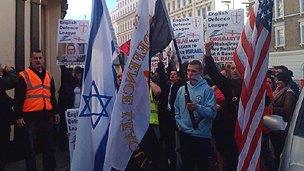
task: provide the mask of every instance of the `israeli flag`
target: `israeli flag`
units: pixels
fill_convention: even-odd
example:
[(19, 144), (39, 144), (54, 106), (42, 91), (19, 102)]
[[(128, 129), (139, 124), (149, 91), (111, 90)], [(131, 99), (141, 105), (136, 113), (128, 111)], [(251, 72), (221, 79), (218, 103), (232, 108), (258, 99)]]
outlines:
[(103, 166), (105, 158), (106, 147), (108, 138), (110, 120), (114, 102), (115, 100), (115, 88), (113, 67), (112, 62), (116, 53), (116, 41), (109, 13), (106, 5), (105, 0), (93, 0), (93, 5), (91, 23), (91, 31), (88, 45), (88, 49), (83, 78), (82, 94), (79, 112), (79, 116), (77, 128), (75, 149), (71, 164), (71, 171), (100, 171), (104, 170)]

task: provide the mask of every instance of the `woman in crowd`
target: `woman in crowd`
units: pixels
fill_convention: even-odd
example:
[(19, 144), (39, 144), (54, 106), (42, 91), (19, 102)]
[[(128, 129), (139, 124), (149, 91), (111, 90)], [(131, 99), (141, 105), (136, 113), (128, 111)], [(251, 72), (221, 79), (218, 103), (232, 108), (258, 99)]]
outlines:
[(289, 85), (290, 79), (289, 75), (284, 72), (283, 72), (276, 74), (275, 84), (276, 82), (276, 88), (273, 94), (274, 98), (273, 107), (273, 114), (275, 115), (279, 115), (283, 117), (284, 121), (288, 123), (288, 125), (286, 129), (281, 131), (272, 131), (270, 137), (272, 144), (274, 148), (275, 162), (275, 169), (278, 169), (280, 161), (280, 155), (282, 152), (284, 145), (289, 125), (290, 120), (292, 117), (296, 102), (296, 97), (294, 93), (290, 88)]

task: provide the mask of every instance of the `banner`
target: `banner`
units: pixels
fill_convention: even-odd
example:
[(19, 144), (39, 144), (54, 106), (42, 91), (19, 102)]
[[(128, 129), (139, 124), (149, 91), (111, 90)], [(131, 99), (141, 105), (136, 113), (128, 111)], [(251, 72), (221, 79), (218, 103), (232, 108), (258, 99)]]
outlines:
[(68, 139), (69, 143), (70, 161), (72, 161), (74, 149), (75, 149), (76, 135), (78, 119), (78, 113), (79, 109), (78, 108), (76, 109), (68, 109), (65, 113), (67, 127)]
[(149, 90), (147, 81), (144, 75), (144, 71), (149, 71), (149, 57), (150, 43), (149, 39), (150, 27), (150, 18), (151, 14), (149, 8), (153, 1), (141, 0), (138, 3), (138, 9), (135, 16), (135, 27), (133, 30), (133, 34), (131, 42), (130, 54), (122, 76), (122, 81), (114, 104), (107, 147), (105, 166), (108, 168), (113, 168), (117, 170), (125, 170), (125, 169), (132, 154), (137, 148), (149, 125), (150, 104), (149, 99)]
[(87, 45), (89, 34), (90, 29), (89, 22), (88, 20), (59, 20), (58, 25), (58, 32), (57, 37), (58, 49), (57, 64), (60, 65), (83, 65), (86, 57)]
[(204, 28), (203, 18), (201, 17), (190, 17), (186, 18), (182, 18), (172, 19), (172, 24), (175, 37), (177, 42), (181, 57), (183, 63), (190, 60), (199, 59), (201, 60), (204, 55), (204, 39), (205, 41), (203, 28)]
[(208, 12), (207, 17), (207, 29), (206, 33), (209, 41), (214, 41), (214, 48), (212, 52), (212, 56), (216, 62), (232, 62), (234, 58), (232, 58), (234, 51), (238, 44), (244, 25), (244, 9), (236, 9), (238, 10), (220, 11), (212, 11)]

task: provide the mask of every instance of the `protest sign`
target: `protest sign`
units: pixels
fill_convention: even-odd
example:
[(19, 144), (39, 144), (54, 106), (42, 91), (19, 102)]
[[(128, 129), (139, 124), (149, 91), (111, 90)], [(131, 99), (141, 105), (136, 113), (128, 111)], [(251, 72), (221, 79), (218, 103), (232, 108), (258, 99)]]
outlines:
[(207, 17), (207, 28), (206, 33), (209, 41), (214, 41), (214, 48), (212, 52), (213, 59), (217, 62), (233, 62), (233, 55), (234, 51), (238, 44), (244, 24), (244, 9), (236, 9), (238, 10), (220, 11), (212, 11), (208, 12)]
[(201, 60), (204, 54), (204, 32), (203, 28), (204, 28), (203, 18), (201, 17), (189, 17), (187, 18), (182, 18), (172, 19), (172, 24), (174, 33), (178, 46), (182, 61), (183, 62), (196, 59), (200, 59)]
[(59, 20), (58, 27), (57, 44), (58, 42), (58, 51), (57, 64), (60, 65), (83, 65), (86, 55), (87, 45), (89, 34), (90, 29), (88, 20)]
[(73, 153), (75, 148), (76, 136), (77, 127), (78, 119), (78, 113), (79, 109), (77, 108), (75, 109), (70, 109), (66, 110), (65, 114), (66, 116), (67, 131), (68, 135), (69, 146), (70, 158), (72, 162)]

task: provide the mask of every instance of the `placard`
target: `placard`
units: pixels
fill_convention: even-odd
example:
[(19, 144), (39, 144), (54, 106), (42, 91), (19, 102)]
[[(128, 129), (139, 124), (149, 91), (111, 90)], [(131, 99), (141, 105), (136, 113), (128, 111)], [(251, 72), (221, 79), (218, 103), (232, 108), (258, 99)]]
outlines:
[(203, 18), (201, 17), (190, 17), (186, 18), (182, 18), (172, 19), (172, 24), (174, 33), (178, 46), (182, 61), (183, 62), (184, 62), (196, 59), (202, 60), (202, 59), (204, 55), (204, 32), (203, 28), (204, 28)]
[(214, 48), (212, 52), (213, 59), (217, 62), (233, 62), (233, 55), (234, 51), (238, 44), (244, 25), (244, 9), (236, 9), (238, 10), (220, 11), (212, 11), (208, 12), (207, 17), (207, 28), (206, 33), (209, 41), (214, 41)]
[(68, 137), (69, 145), (70, 158), (72, 162), (73, 153), (75, 148), (76, 136), (77, 127), (78, 119), (78, 115), (79, 109), (77, 108), (75, 109), (70, 109), (66, 110), (65, 114), (66, 116), (66, 121)]
[(89, 34), (90, 29), (89, 22), (88, 20), (59, 20), (58, 27), (57, 41), (58, 45), (58, 51), (57, 64), (60, 65), (83, 65), (86, 57), (87, 45)]

